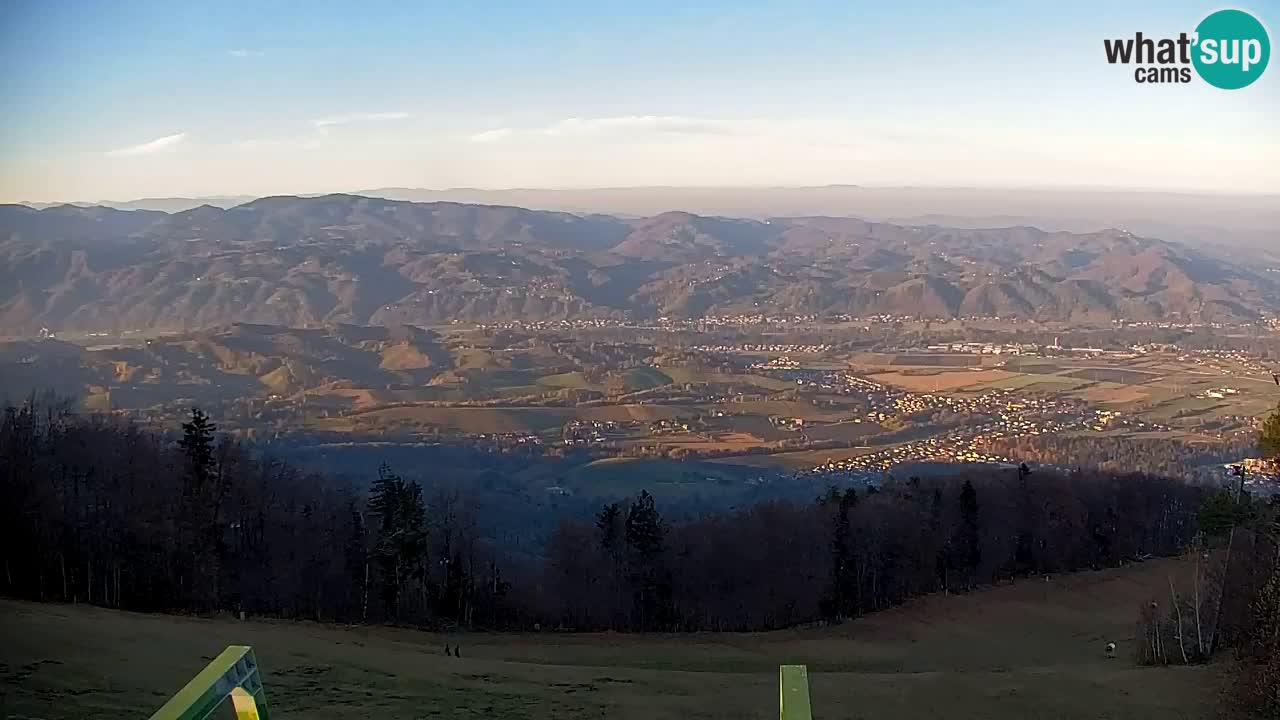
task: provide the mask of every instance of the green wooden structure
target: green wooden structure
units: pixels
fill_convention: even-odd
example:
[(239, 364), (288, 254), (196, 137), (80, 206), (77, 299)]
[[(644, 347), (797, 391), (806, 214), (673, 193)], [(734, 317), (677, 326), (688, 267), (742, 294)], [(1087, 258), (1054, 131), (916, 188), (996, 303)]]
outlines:
[(256, 658), (251, 647), (234, 645), (228, 647), (157, 711), (151, 716), (151, 720), (203, 720), (219, 717), (229, 717), (228, 708), (238, 720), (270, 720), (263, 685)]
[(803, 665), (781, 665), (779, 671), (780, 701), (780, 720), (812, 720), (807, 671), (807, 667)]

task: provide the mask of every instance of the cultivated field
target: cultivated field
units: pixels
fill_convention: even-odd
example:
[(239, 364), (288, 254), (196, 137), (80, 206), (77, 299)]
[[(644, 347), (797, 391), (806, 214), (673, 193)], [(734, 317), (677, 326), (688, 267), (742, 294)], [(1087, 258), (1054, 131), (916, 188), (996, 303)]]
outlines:
[(943, 392), (985, 383), (994, 383), (1011, 378), (1019, 377), (1019, 375), (1001, 370), (974, 370), (956, 371), (923, 371), (914, 370), (878, 373), (867, 376), (870, 380), (916, 392)]
[[(983, 718), (1064, 718), (1157, 719), (1215, 717), (1219, 694), (1218, 668), (1139, 669), (1129, 659), (1139, 605), (1162, 591), (1167, 573), (1178, 571), (1177, 561), (1160, 561), (1110, 571), (1023, 582), (963, 596), (935, 597), (841, 626), (758, 634), (701, 634), (681, 636), (541, 633), (440, 635), (382, 628), (338, 628), (302, 623), (194, 619), (133, 614), (83, 607), (0, 602), (0, 715), (9, 718), (144, 718), (227, 644), (250, 643), (259, 653), (274, 718), (291, 718), (771, 718), (777, 715), (776, 667), (780, 663), (808, 663), (816, 718)], [(461, 643), (462, 658), (443, 657), (443, 643)], [(1120, 658), (1104, 659), (1103, 644), (1118, 641)]]

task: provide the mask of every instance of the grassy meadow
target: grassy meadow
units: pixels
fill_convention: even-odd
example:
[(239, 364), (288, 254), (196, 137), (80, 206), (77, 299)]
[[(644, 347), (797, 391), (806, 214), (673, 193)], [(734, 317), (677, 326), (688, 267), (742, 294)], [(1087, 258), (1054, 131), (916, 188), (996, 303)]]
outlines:
[[(1215, 717), (1219, 700), (1220, 667), (1139, 669), (1130, 659), (1139, 605), (1162, 592), (1168, 575), (1186, 570), (1175, 560), (1133, 565), (1123, 569), (1025, 581), (961, 596), (937, 596), (838, 626), (749, 634), (650, 635), (539, 633), (430, 633), (381, 627), (331, 627), (312, 623), (153, 616), (88, 607), (0, 601), (0, 716), (7, 718), (145, 718), (228, 644), (251, 644), (258, 653), (274, 718), (634, 718), (774, 718), (777, 712), (776, 667), (783, 662), (808, 664), (815, 718), (968, 718), (990, 720), (1033, 718), (1185, 719)], [(443, 656), (444, 643), (461, 643), (461, 658)], [(1120, 645), (1119, 658), (1107, 659), (1102, 647), (1112, 640)]]

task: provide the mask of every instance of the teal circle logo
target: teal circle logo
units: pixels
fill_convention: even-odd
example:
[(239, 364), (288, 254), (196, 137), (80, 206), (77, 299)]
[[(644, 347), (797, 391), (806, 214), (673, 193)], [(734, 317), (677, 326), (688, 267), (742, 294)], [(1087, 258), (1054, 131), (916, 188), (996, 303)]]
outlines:
[(1269, 61), (1270, 49), (1269, 35), (1263, 25), (1249, 13), (1239, 10), (1230, 9), (1213, 12), (1197, 25), (1193, 65), (1203, 80), (1218, 88), (1231, 90), (1243, 88), (1251, 84), (1261, 76)]

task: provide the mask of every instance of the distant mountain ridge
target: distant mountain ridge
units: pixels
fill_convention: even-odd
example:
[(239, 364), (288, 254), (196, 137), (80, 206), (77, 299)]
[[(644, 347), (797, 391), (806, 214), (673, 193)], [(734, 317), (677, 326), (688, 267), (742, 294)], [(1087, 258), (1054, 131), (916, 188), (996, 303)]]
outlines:
[(672, 212), (637, 219), (446, 202), (418, 203), (348, 195), (263, 197), (227, 209), (206, 204), (172, 213), (63, 205), (39, 210), (19, 205), (0, 206), (0, 332), (25, 336), (46, 328), (62, 332), (182, 331), (240, 322), (295, 326), (338, 323), (385, 325), (579, 318), (641, 319), (739, 313), (894, 315), (940, 318), (977, 315), (1085, 322), (1136, 320), (1246, 321), (1280, 309), (1280, 275), (1217, 253), (1112, 230), (1081, 235), (1022, 227), (979, 229), (899, 225), (836, 217), (741, 219)]
[[(849, 185), (734, 187), (655, 186), (582, 188), (443, 188), (383, 187), (352, 191), (353, 195), (416, 202), (449, 202), (511, 206), (578, 213), (601, 213), (624, 217), (651, 217), (674, 209), (702, 215), (751, 218), (828, 216), (853, 217), (897, 224), (976, 228), (1027, 225), (1047, 230), (1086, 233), (1112, 227), (1125, 229), (1140, 235), (1204, 246), (1247, 248), (1273, 261), (1280, 261), (1280, 195), (1203, 193), (1097, 188), (882, 187)], [(205, 204), (226, 208), (256, 199), (245, 195), (186, 198), (162, 198), (70, 204), (178, 212)], [(59, 204), (24, 203), (39, 209)], [(319, 197), (323, 194), (300, 194), (304, 197)]]
[(167, 198), (144, 198), (128, 201), (64, 202), (66, 203), (50, 202), (43, 203), (33, 202), (18, 203), (36, 209), (45, 209), (68, 205), (78, 207), (102, 207), (120, 210), (145, 210), (175, 213), (206, 205), (223, 208), (228, 208), (254, 200), (256, 196), (214, 196), (194, 198), (177, 197)]

